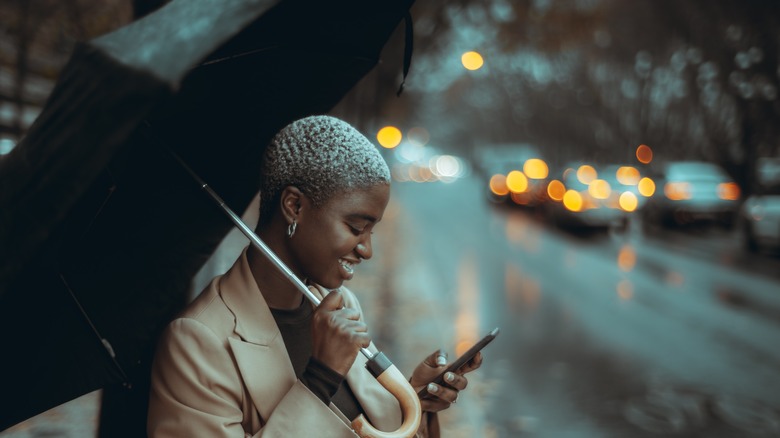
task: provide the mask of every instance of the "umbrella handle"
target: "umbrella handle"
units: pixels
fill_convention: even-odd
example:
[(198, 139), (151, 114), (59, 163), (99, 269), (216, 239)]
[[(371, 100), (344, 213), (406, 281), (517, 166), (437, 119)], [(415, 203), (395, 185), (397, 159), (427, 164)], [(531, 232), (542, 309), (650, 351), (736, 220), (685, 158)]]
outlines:
[[(365, 438), (394, 438), (398, 437), (408, 438), (414, 436), (420, 425), (422, 415), (420, 399), (410, 384), (399, 370), (380, 352), (373, 356), (366, 366), (375, 377), (379, 383), (397, 399), (401, 408), (403, 421), (400, 427), (394, 432), (382, 432), (371, 425), (363, 414), (359, 415), (352, 423), (352, 427), (359, 436)], [(385, 368), (377, 375), (377, 369)]]
[[(352, 422), (352, 427), (359, 436), (365, 438), (409, 438), (414, 436), (419, 427), (422, 415), (420, 399), (416, 392), (403, 375), (382, 352), (373, 353), (366, 348), (361, 348), (361, 352), (367, 358), (366, 367), (382, 386), (398, 400), (401, 408), (403, 421), (399, 429), (394, 432), (382, 432), (372, 426), (362, 414)], [(315, 305), (319, 305), (320, 301), (296, 275), (290, 270), (240, 217), (228, 207), (218, 194), (193, 171), (173, 150), (168, 149), (173, 156), (229, 218), (260, 252), (269, 259), (276, 268), (289, 280)]]

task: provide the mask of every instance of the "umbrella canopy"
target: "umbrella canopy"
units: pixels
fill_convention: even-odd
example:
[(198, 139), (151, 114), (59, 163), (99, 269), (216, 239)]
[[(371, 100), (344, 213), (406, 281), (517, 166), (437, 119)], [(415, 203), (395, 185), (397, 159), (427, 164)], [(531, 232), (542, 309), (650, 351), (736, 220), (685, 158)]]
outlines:
[[(407, 13), (413, 1), (287, 1), (277, 3), (242, 28), (220, 33), (220, 29), (209, 29), (214, 48), (205, 60), (183, 52), (179, 64), (197, 65), (180, 78), (155, 75), (97, 44), (81, 44), (73, 54), (43, 112), (19, 145), (0, 162), (0, 335), (5, 354), (0, 366), (1, 430), (77, 396), (113, 383), (143, 384), (157, 333), (186, 302), (190, 281), (232, 226), (166, 150), (173, 149), (237, 211), (243, 211), (258, 190), (260, 161), (265, 144), (276, 131), (296, 118), (326, 112), (378, 62), (382, 47)], [(158, 27), (165, 10), (153, 13), (149, 22)]]

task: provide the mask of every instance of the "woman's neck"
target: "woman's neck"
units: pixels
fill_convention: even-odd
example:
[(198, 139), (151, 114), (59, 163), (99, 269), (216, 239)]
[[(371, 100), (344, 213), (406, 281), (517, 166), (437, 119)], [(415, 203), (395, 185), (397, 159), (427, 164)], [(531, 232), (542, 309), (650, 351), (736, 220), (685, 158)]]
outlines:
[[(247, 255), (248, 264), (257, 285), (267, 304), (270, 308), (281, 309), (294, 309), (300, 306), (303, 295), (293, 283), (258, 249), (250, 245)], [(280, 254), (273, 249), (278, 246), (264, 238), (264, 241), (275, 253), (279, 258)]]

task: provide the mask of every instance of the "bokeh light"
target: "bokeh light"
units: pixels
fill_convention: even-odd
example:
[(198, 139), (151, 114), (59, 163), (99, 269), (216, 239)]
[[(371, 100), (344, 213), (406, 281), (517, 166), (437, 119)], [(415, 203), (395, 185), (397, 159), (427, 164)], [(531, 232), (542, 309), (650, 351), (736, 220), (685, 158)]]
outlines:
[(673, 200), (673, 201), (690, 199), (691, 195), (690, 184), (686, 182), (668, 182), (664, 187), (664, 193), (668, 199)]
[(429, 142), (430, 138), (429, 132), (425, 128), (421, 127), (412, 127), (407, 133), (407, 138), (409, 142), (417, 146), (424, 146)]
[(400, 144), (402, 139), (402, 135), (401, 131), (397, 128), (393, 126), (385, 126), (378, 131), (376, 138), (380, 145), (386, 148), (390, 149), (394, 148)]
[(493, 194), (500, 196), (508, 195), (509, 191), (506, 181), (506, 176), (502, 174), (496, 174), (491, 177), (489, 184), (490, 189)]
[(438, 156), (431, 159), (431, 167), (436, 175), (440, 177), (454, 178), (460, 175), (462, 171), (460, 160), (454, 156), (448, 155), (441, 155), (443, 156)]
[(639, 171), (635, 168), (630, 166), (622, 166), (617, 169), (616, 173), (616, 177), (619, 182), (624, 185), (637, 185), (640, 179), (640, 175)]
[(652, 161), (653, 157), (653, 152), (651, 148), (644, 144), (642, 144), (637, 147), (636, 152), (636, 157), (638, 161), (644, 164), (648, 164)]
[(528, 179), (525, 174), (519, 171), (515, 170), (508, 173), (506, 180), (506, 184), (509, 190), (514, 193), (521, 193), (525, 192), (528, 188)]
[(628, 244), (626, 244), (619, 250), (617, 262), (620, 269), (625, 272), (631, 271), (636, 265), (636, 253), (632, 246)]
[(531, 158), (525, 162), (523, 167), (523, 171), (528, 178), (535, 179), (543, 179), (547, 177), (549, 173), (549, 169), (547, 164), (541, 159), (535, 158)]
[(631, 192), (625, 192), (620, 195), (618, 202), (621, 209), (627, 212), (631, 212), (635, 211), (638, 205), (638, 200), (635, 194)]
[(739, 200), (740, 196), (740, 188), (735, 182), (724, 183), (718, 184), (717, 189), (718, 196), (722, 199), (726, 200), (730, 200), (734, 201)]
[(583, 205), (583, 202), (581, 194), (575, 190), (568, 190), (564, 195), (563, 199), (563, 203), (566, 208), (571, 211), (577, 212), (581, 210)]
[(581, 165), (578, 169), (576, 174), (579, 181), (583, 184), (588, 185), (594, 180), (598, 177), (598, 174), (594, 167), (587, 165)]
[(603, 200), (608, 199), (611, 193), (611, 189), (610, 185), (606, 180), (600, 179), (595, 179), (589, 184), (588, 188), (588, 192), (593, 198)]
[(553, 180), (548, 184), (547, 191), (548, 195), (552, 200), (556, 201), (560, 201), (562, 200), (566, 190), (564, 185), (561, 181), (557, 180)]
[(461, 57), (461, 61), (464, 67), (468, 70), (477, 70), (483, 66), (484, 60), (482, 56), (477, 52), (473, 51), (469, 51), (464, 53)]
[(640, 194), (645, 197), (650, 197), (655, 193), (656, 187), (655, 183), (652, 179), (648, 177), (643, 177), (639, 182), (637, 187)]

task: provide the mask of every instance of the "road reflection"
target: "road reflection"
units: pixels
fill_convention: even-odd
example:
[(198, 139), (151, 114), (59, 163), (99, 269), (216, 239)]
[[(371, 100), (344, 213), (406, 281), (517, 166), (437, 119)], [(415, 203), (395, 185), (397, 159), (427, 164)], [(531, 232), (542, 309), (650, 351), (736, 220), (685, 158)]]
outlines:
[(769, 436), (780, 431), (780, 352), (777, 348), (780, 336), (780, 278), (755, 272), (756, 267), (745, 267), (722, 254), (734, 254), (731, 236), (686, 233), (681, 242), (651, 233), (631, 224), (621, 231), (577, 235), (562, 231), (540, 220), (532, 210), (499, 208), (485, 201), (476, 183), (467, 179), (452, 184), (403, 186), (397, 192), (407, 220), (416, 230), (407, 242), (418, 252), (407, 263), (436, 276), (438, 284), (430, 299), (448, 301), (446, 290), (457, 290), (457, 296), (449, 296), (453, 311), (447, 315), (446, 306), (436, 306), (439, 321), (454, 321), (451, 338), (468, 346), (494, 326), (501, 326), (502, 334), (487, 350), (483, 367), (470, 378), (469, 396), (443, 416), (449, 436), (627, 437), (686, 436), (696, 437)]

